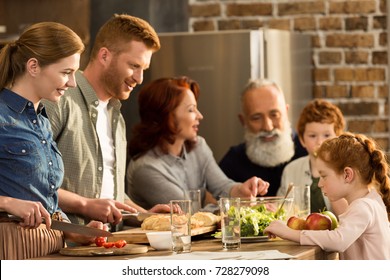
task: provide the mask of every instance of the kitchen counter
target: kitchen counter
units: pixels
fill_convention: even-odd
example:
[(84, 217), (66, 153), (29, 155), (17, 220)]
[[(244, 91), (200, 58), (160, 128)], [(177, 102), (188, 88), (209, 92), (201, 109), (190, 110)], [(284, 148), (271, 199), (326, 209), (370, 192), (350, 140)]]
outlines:
[[(324, 251), (318, 246), (302, 246), (294, 242), (277, 239), (263, 242), (243, 243), (242, 242), (240, 250), (228, 251), (231, 252), (248, 252), (259, 251), (276, 250), (280, 252), (292, 256), (292, 259), (305, 260), (321, 260), (338, 259), (338, 253), (329, 253)], [(148, 247), (149, 251), (143, 254), (129, 255), (105, 256), (90, 256), (86, 257), (78, 256), (65, 256), (58, 253), (39, 258), (42, 260), (70, 260), (74, 259), (81, 260), (90, 260), (94, 259), (99, 260), (123, 260), (144, 257), (166, 257), (168, 256), (173, 257), (173, 253), (169, 251), (157, 251), (150, 247)], [(192, 252), (227, 252), (222, 250), (221, 240), (213, 238), (209, 238), (205, 239), (200, 239), (192, 241)], [(178, 254), (176, 259), (181, 259), (182, 255)]]

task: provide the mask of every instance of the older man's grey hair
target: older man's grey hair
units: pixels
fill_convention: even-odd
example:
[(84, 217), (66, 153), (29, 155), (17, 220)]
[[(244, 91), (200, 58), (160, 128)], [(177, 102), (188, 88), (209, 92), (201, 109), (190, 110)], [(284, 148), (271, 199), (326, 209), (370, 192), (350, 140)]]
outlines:
[(245, 86), (241, 94), (241, 98), (249, 91), (253, 89), (261, 88), (267, 86), (273, 86), (280, 92), (284, 99), (284, 94), (280, 86), (274, 81), (269, 79), (263, 78), (260, 79), (250, 79), (248, 82)]

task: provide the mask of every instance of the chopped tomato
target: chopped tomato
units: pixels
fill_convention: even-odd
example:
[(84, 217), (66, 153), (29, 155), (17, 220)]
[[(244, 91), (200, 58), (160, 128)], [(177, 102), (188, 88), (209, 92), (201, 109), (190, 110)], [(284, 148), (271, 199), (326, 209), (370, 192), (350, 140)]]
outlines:
[(120, 248), (124, 247), (124, 245), (125, 247), (127, 243), (126, 240), (119, 240), (115, 242), (115, 247)]
[(95, 242), (95, 243), (97, 247), (101, 247), (106, 243), (107, 239), (106, 237), (96, 237)]
[(113, 242), (107, 242), (102, 245), (106, 248), (111, 248), (115, 246), (115, 243)]

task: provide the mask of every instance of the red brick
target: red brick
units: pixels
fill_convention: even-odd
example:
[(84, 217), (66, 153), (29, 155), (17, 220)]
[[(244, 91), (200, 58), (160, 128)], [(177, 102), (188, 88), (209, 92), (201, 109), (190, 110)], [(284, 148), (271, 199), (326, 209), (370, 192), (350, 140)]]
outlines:
[(373, 128), (373, 132), (380, 133), (380, 132), (384, 132), (388, 131), (388, 120), (384, 120), (378, 119), (379, 120), (374, 120)]
[(333, 52), (327, 51), (323, 51), (319, 53), (319, 63), (322, 64), (340, 64), (342, 57), (342, 56), (341, 52), (331, 51)]
[(367, 70), (367, 80), (370, 81), (386, 81), (385, 69), (379, 68), (370, 68), (368, 69)]
[(366, 64), (368, 63), (369, 53), (366, 51), (346, 51), (345, 54), (345, 62), (348, 64)]
[(374, 64), (378, 64), (387, 65), (388, 63), (388, 55), (387, 51), (374, 51), (372, 54), (372, 63)]
[(348, 30), (360, 30), (367, 31), (368, 29), (368, 17), (362, 16), (358, 17), (346, 18), (345, 21), (345, 29)]
[(329, 81), (330, 79), (330, 70), (328, 69), (323, 69), (315, 68), (317, 69), (313, 69), (312, 74), (313, 72), (313, 78), (314, 82), (323, 81)]
[(313, 88), (313, 98), (322, 98), (326, 97), (325, 92), (325, 86), (318, 85), (314, 85)]
[(219, 4), (203, 4), (199, 5), (191, 5), (189, 6), (190, 14), (191, 17), (211, 17), (220, 16), (221, 14), (221, 8)]
[(260, 28), (264, 26), (264, 22), (261, 21), (257, 19), (252, 19), (254, 20), (242, 20), (241, 23), (241, 28), (244, 29), (256, 29)]
[(340, 68), (334, 70), (334, 77), (336, 81), (354, 81), (355, 79), (355, 74), (353, 69), (349, 68)]
[(327, 17), (323, 18), (320, 18), (319, 21), (319, 29), (324, 30), (341, 30), (342, 28), (342, 22), (341, 18), (335, 17)]
[(243, 4), (239, 4), (233, 3), (235, 4), (226, 4), (226, 15), (229, 16), (263, 16), (272, 15), (272, 4), (266, 3), (257, 3)]
[(348, 97), (348, 90), (347, 86), (343, 85), (330, 85), (325, 87), (326, 91), (326, 97), (329, 98), (339, 98)]
[(213, 21), (209, 20), (203, 20), (201, 21), (197, 21), (193, 22), (192, 27), (194, 31), (213, 31), (215, 30), (215, 26)]
[(311, 46), (314, 48), (320, 48), (321, 46), (321, 41), (319, 35), (312, 35), (311, 38)]
[(291, 15), (318, 14), (325, 14), (325, 5), (324, 1), (315, 1), (313, 2), (300, 2), (282, 3), (278, 4), (278, 14), (281, 16)]
[(219, 21), (218, 22), (218, 30), (232, 30), (241, 29), (241, 21), (239, 20), (221, 20)]
[(387, 34), (386, 32), (382, 32), (381, 34), (380, 32), (379, 39), (379, 45), (382, 46), (387, 46)]
[(372, 122), (371, 120), (354, 120), (352, 119), (348, 121), (348, 130), (352, 132), (359, 133), (366, 133), (371, 132)]
[(370, 14), (375, 12), (376, 2), (375, 0), (364, 0), (362, 1), (330, 1), (329, 4), (329, 12), (332, 14), (336, 13), (339, 14)]
[(378, 115), (380, 110), (379, 109), (380, 106), (378, 102), (372, 101), (368, 101), (362, 100), (361, 102), (355, 103), (357, 102), (345, 103), (339, 103), (338, 106), (345, 116), (365, 116), (363, 115), (372, 116), (376, 116)]
[(282, 30), (290, 30), (291, 28), (291, 20), (289, 19), (270, 19), (268, 22), (268, 27), (270, 28)]
[(380, 7), (380, 12), (385, 13), (387, 13), (387, 1), (389, 0), (380, 0), (380, 5), (379, 9)]
[(384, 31), (387, 27), (387, 20), (386, 16), (375, 16), (373, 19), (373, 28), (376, 29), (384, 29)]
[(389, 93), (389, 89), (387, 85), (381, 85), (383, 86), (378, 86), (378, 97), (381, 98), (388, 98)]
[(314, 18), (312, 17), (306, 17), (302, 18), (296, 18), (294, 21), (294, 30), (298, 31), (315, 30), (316, 28), (316, 22)]
[(373, 86), (351, 86), (351, 97), (356, 98), (374, 98), (375, 96), (375, 87)]
[(361, 47), (373, 47), (374, 45), (374, 38), (372, 34), (366, 34), (362, 33), (360, 34), (334, 34), (326, 36), (326, 46), (331, 47), (344, 47), (348, 48)]

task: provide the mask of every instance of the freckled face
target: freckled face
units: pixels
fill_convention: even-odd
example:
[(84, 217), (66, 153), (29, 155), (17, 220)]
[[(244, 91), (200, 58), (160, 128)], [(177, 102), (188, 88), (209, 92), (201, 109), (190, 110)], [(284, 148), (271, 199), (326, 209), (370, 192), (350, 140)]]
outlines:
[(200, 121), (203, 119), (203, 115), (198, 111), (197, 107), (197, 103), (195, 97), (193, 93), (190, 89), (187, 89), (184, 97), (179, 105), (176, 109), (174, 113), (175, 118), (177, 123), (179, 132), (176, 138), (184, 141), (196, 139), (197, 135)]

